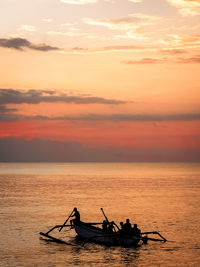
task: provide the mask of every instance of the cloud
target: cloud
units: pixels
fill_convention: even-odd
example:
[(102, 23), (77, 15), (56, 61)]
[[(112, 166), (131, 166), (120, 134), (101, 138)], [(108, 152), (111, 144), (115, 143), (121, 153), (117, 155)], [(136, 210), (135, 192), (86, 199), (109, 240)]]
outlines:
[(136, 3), (140, 3), (144, 0), (128, 0), (131, 2)]
[(99, 161), (111, 161), (116, 160), (116, 157), (111, 154), (107, 152), (102, 148), (88, 148), (84, 147), (81, 143), (77, 142), (65, 142), (44, 140), (38, 139), (34, 139), (30, 141), (27, 141), (21, 138), (0, 138), (0, 162), (73, 162), (88, 161), (92, 162)]
[(3, 114), (12, 112), (16, 112), (18, 110), (14, 108), (9, 108), (4, 105), (0, 105), (0, 115)]
[(0, 104), (0, 121), (19, 121), (23, 119), (20, 115), (14, 114), (19, 110), (15, 108), (10, 108), (3, 104)]
[(18, 31), (24, 31), (31, 32), (35, 32), (36, 31), (36, 27), (31, 25), (21, 25), (19, 29), (18, 27)]
[[(195, 55), (191, 57), (180, 57), (176, 59), (164, 58), (160, 59), (156, 58), (144, 58), (137, 60), (129, 60), (123, 61), (121, 62), (128, 65), (143, 64), (162, 64), (166, 63), (177, 64), (199, 64), (200, 62), (200, 55)], [(161, 53), (167, 53), (171, 55), (175, 55), (183, 53), (185, 53), (185, 51), (173, 51), (168, 50), (170, 51), (161, 51)]]
[(179, 13), (183, 16), (195, 16), (200, 14), (200, 1), (198, 0), (167, 0), (171, 5), (179, 9)]
[(73, 48), (66, 50), (60, 51), (61, 54), (82, 54), (80, 55), (91, 54), (106, 53), (113, 52), (131, 52), (135, 51), (136, 52), (145, 50), (146, 51), (151, 51), (156, 49), (152, 47), (139, 46), (135, 45), (111, 45), (113, 46), (108, 46), (97, 48), (92, 48), (74, 47)]
[(200, 43), (200, 34), (168, 34), (165, 39), (160, 40), (160, 44), (161, 43), (168, 46), (168, 49), (187, 49), (185, 48), (192, 49), (199, 49)]
[[(60, 0), (60, 2), (67, 4), (77, 5), (81, 5), (92, 4), (99, 2), (100, 0)], [(101, 0), (101, 1), (110, 2), (112, 3), (116, 1), (112, 0)], [(141, 0), (130, 0), (136, 2)]]
[(146, 47), (130, 45), (117, 45), (113, 46), (107, 46), (102, 48), (101, 50), (106, 51), (124, 51), (122, 52), (131, 51), (136, 51), (146, 49), (144, 50), (148, 49)]
[[(56, 47), (49, 46), (45, 44), (36, 45), (31, 43), (26, 39), (22, 38), (19, 38), (15, 37), (17, 38), (1, 39), (0, 40), (0, 47), (9, 48), (10, 48), (23, 51), (25, 48), (42, 51), (46, 51), (57, 50), (61, 53), (66, 54), (76, 53), (79, 54), (96, 53), (109, 52), (109, 51), (113, 52), (117, 52), (124, 51), (122, 52), (129, 51), (133, 51), (147, 49), (149, 48), (140, 46), (132, 45), (121, 45), (109, 46), (98, 48), (91, 49), (87, 48), (79, 47), (74, 47), (70, 49), (66, 50), (61, 50), (60, 48)], [(79, 36), (86, 36), (86, 34), (82, 33), (79, 32), (79, 29), (71, 29), (70, 31), (64, 32), (57, 32), (49, 31), (48, 34), (57, 35), (65, 35), (70, 37)]]
[(24, 120), (22, 119), (24, 118), (19, 115), (18, 115), (14, 113), (18, 111), (18, 109), (14, 108), (10, 108), (5, 105), (1, 104), (0, 105), (0, 121), (17, 121)]
[(179, 58), (177, 59), (177, 63), (184, 64), (200, 64), (200, 55), (198, 55), (188, 58)]
[(63, 36), (74, 37), (87, 36), (87, 34), (83, 33), (81, 33), (77, 28), (77, 30), (70, 28), (72, 29), (70, 29), (66, 31), (48, 31), (47, 34), (52, 35), (58, 35)]
[(171, 48), (173, 49), (161, 49), (159, 52), (159, 53), (164, 54), (174, 55), (183, 54), (189, 52), (187, 50), (183, 49), (179, 48), (181, 49), (175, 49)]
[(97, 20), (90, 18), (84, 18), (83, 21), (87, 24), (97, 26), (101, 26), (106, 27), (113, 30), (128, 30), (131, 28), (137, 28), (139, 23), (139, 25), (152, 25), (152, 23), (160, 19), (160, 17), (156, 16), (152, 16), (140, 13), (136, 13), (134, 14), (130, 14), (128, 17), (119, 19), (103, 19)]
[(152, 122), (173, 121), (199, 121), (200, 119), (200, 113), (172, 114), (166, 114), (162, 115), (154, 114), (86, 114), (82, 115), (82, 114), (74, 116), (75, 115), (54, 116), (56, 117), (44, 116), (40, 115), (34, 116), (25, 116), (12, 114), (8, 113), (9, 114), (2, 114), (2, 116), (0, 116), (0, 121), (19, 121), (40, 120), (46, 120), (53, 121), (57, 120), (76, 121), (96, 121), (129, 122), (133, 121), (144, 122)]
[(52, 18), (44, 18), (43, 21), (48, 23), (53, 22), (54, 19)]
[(0, 162), (117, 162), (148, 161), (152, 162), (181, 161), (191, 162), (200, 160), (200, 153), (199, 147), (193, 148), (161, 148), (157, 147), (151, 148), (125, 147), (96, 147), (90, 148), (78, 142), (68, 142), (54, 141), (38, 139), (34, 139), (27, 141), (22, 138), (0, 138)]
[(33, 104), (37, 104), (43, 102), (53, 103), (58, 102), (72, 103), (81, 104), (110, 104), (123, 104), (128, 102), (126, 102), (121, 100), (109, 99), (99, 97), (89, 96), (83, 96), (69, 95), (65, 93), (59, 92), (54, 91), (56, 90), (27, 90), (29, 91), (10, 89), (0, 89), (0, 104), (20, 104), (24, 103)]
[(139, 60), (134, 60), (124, 61), (122, 62), (129, 65), (134, 64), (160, 64), (165, 62), (165, 61), (164, 59), (150, 58), (143, 58)]
[(46, 52), (47, 51), (60, 50), (58, 49), (60, 48), (51, 46), (44, 44), (34, 44), (30, 42), (26, 39), (22, 38), (11, 38), (7, 39), (5, 38), (1, 38), (0, 41), (0, 47), (6, 48), (10, 48), (23, 51), (25, 47), (26, 48), (34, 50), (42, 51)]
[(141, 33), (141, 28), (143, 28), (147, 26), (155, 24), (156, 21), (160, 19), (160, 17), (156, 16), (152, 16), (140, 13), (136, 13), (134, 14), (130, 14), (128, 17), (119, 19), (102, 19), (98, 20), (90, 18), (85, 18), (84, 17), (83, 22), (89, 25), (106, 27), (107, 28), (111, 30), (120, 31), (124, 32), (124, 34), (119, 34), (115, 35), (116, 40), (117, 39), (122, 39), (126, 38), (131, 39), (148, 39), (145, 35)]
[(14, 122), (23, 121), (24, 119), (24, 117), (13, 113), (14, 114), (10, 113), (6, 113), (2, 112), (2, 114), (0, 111), (0, 122)]
[(97, 0), (59, 0), (63, 3), (77, 5), (82, 5), (87, 4), (96, 3), (99, 1)]
[[(98, 114), (89, 114), (77, 116), (65, 116), (61, 117), (49, 118), (54, 120), (56, 119), (62, 120), (79, 120), (100, 121), (111, 121), (115, 122), (126, 121), (140, 121), (144, 122), (149, 121), (193, 121), (200, 120), (200, 113), (189, 113), (187, 114), (172, 114), (160, 115), (154, 114), (156, 115), (148, 114)], [(48, 117), (43, 117), (44, 120)]]

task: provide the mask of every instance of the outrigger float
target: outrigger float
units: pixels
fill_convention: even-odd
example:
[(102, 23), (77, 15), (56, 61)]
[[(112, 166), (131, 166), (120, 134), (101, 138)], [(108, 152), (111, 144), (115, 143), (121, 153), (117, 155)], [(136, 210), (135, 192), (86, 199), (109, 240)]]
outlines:
[[(59, 229), (59, 233), (63, 228), (69, 228), (69, 230), (74, 229), (79, 239), (84, 241), (83, 245), (87, 242), (92, 242), (100, 244), (107, 246), (116, 246), (131, 247), (135, 247), (142, 244), (147, 244), (149, 240), (154, 241), (166, 242), (167, 241), (160, 233), (156, 231), (146, 232), (141, 233), (136, 236), (130, 233), (121, 233), (118, 226), (114, 222), (114, 232), (110, 233), (105, 232), (105, 230), (97, 226), (101, 226), (104, 224), (100, 222), (98, 223), (88, 223), (80, 221), (78, 222), (74, 222), (73, 227), (71, 224), (67, 224), (68, 220), (72, 216), (73, 212), (72, 212), (64, 223), (64, 224), (55, 226), (45, 233), (41, 232), (40, 233), (41, 236), (48, 238), (47, 240), (53, 241), (58, 243), (62, 243), (68, 245), (75, 245), (59, 238), (57, 238), (49, 234), (54, 230)], [(105, 218), (109, 226), (110, 224), (107, 218), (102, 208), (100, 208)], [(160, 238), (152, 238), (151, 235), (156, 235)]]

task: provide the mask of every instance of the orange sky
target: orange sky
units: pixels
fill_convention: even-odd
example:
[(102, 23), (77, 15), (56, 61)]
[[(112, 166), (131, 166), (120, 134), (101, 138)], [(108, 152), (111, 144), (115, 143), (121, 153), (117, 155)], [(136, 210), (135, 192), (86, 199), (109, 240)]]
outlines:
[[(161, 149), (162, 155), (166, 154), (166, 160), (183, 160), (181, 153), (191, 149), (195, 151), (191, 156), (191, 160), (200, 160), (199, 152), (200, 146), (200, 81), (199, 77), (200, 69), (200, 0), (159, 0), (155, 1), (136, 0), (51, 0), (47, 1), (35, 0), (11, 0), (0, 2), (0, 84), (0, 139), (7, 138), (16, 142), (21, 138), (28, 142), (37, 138), (43, 140), (69, 142), (77, 142), (87, 148), (91, 147), (99, 149), (122, 149), (128, 153), (136, 148), (140, 151)], [(151, 154), (143, 159), (152, 161)], [(174, 155), (174, 149), (180, 149), (179, 154)], [(138, 159), (135, 154), (133, 160)]]

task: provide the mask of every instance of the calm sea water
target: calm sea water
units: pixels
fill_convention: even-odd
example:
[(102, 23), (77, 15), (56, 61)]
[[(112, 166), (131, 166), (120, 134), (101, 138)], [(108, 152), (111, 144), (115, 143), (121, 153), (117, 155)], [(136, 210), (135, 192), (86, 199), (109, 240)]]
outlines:
[[(199, 211), (200, 197), (200, 164), (172, 163), (70, 163), (66, 164), (56, 163), (0, 163), (0, 266), (17, 266), (21, 267), (28, 266), (116, 266), (200, 266), (200, 215)], [(46, 231), (55, 224), (62, 224), (75, 206), (79, 209), (83, 221), (96, 222), (104, 220), (100, 208), (103, 207), (107, 217), (117, 223), (128, 218), (134, 223), (138, 224), (142, 231), (158, 231), (169, 241), (165, 243), (155, 242), (150, 242), (146, 245), (136, 248), (106, 247), (94, 244), (76, 245), (73, 231), (61, 231), (62, 238), (74, 244), (74, 246), (69, 246), (52, 242), (46, 242), (40, 238), (39, 231)], [(58, 231), (55, 231), (55, 236), (58, 236)]]

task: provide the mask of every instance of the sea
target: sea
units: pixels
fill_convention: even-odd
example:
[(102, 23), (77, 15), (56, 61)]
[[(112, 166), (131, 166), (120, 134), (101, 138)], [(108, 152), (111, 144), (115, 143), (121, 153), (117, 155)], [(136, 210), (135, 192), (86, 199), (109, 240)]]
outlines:
[[(168, 267), (180, 266), (181, 267), (200, 266), (200, 163), (195, 163), (0, 163), (0, 266), (19, 267), (39, 266), (43, 267), (84, 266), (122, 266), (145, 267), (157, 266)], [(115, 221), (117, 225), (128, 218), (132, 224), (136, 223), (142, 232), (156, 231), (166, 238), (168, 242), (160, 242), (150, 241), (146, 244), (133, 248), (105, 246), (91, 243), (81, 243), (76, 241), (74, 230), (66, 228), (61, 231), (55, 230), (51, 234), (70, 243), (71, 245), (61, 244), (44, 240), (38, 233), (46, 232), (55, 225), (62, 225), (75, 207), (79, 210), (83, 222), (101, 222), (105, 219), (101, 209), (103, 209), (109, 221)]]

